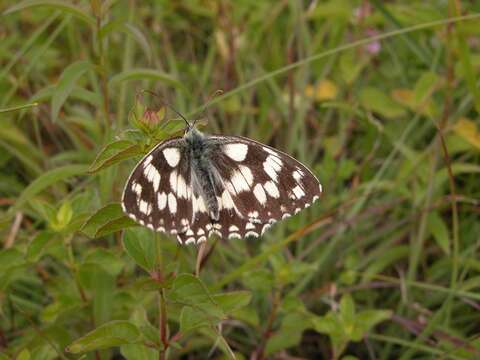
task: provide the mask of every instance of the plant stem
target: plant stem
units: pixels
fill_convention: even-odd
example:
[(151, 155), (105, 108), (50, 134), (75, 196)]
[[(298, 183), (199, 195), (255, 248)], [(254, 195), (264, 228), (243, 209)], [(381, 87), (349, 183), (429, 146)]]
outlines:
[(101, 88), (102, 95), (103, 101), (103, 108), (105, 119), (104, 123), (105, 127), (105, 133), (108, 134), (109, 132), (109, 125), (112, 123), (110, 117), (109, 95), (107, 75), (106, 63), (103, 44), (103, 40), (100, 36), (101, 24), (102, 19), (100, 14), (97, 14), (96, 19), (96, 34), (98, 43), (99, 59), (99, 68)]
[(165, 299), (164, 289), (160, 289), (159, 292), (159, 326), (160, 340), (163, 346), (159, 347), (159, 360), (163, 360), (166, 359), (166, 352), (168, 348), (167, 329), (167, 310), (166, 306)]

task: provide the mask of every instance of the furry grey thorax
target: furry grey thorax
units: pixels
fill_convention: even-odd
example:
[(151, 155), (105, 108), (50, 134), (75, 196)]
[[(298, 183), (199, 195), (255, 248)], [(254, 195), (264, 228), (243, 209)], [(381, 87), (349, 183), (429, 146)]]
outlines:
[(192, 185), (193, 194), (198, 197), (200, 195), (203, 199), (207, 207), (211, 218), (214, 220), (219, 220), (219, 207), (217, 197), (221, 196), (223, 189), (221, 178), (216, 169), (212, 164), (211, 157), (215, 151), (218, 151), (218, 145), (214, 142), (208, 141), (208, 136), (206, 136), (194, 127), (188, 128), (184, 136), (185, 144), (185, 150), (186, 154), (190, 160)]

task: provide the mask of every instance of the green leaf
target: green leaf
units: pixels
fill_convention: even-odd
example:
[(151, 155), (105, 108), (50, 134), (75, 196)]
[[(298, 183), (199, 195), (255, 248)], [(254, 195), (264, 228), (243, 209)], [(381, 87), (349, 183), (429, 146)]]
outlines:
[(180, 274), (173, 281), (171, 289), (168, 291), (167, 296), (169, 300), (177, 303), (191, 306), (202, 310), (210, 316), (220, 319), (226, 318), (222, 310), (209, 292), (207, 288), (200, 279), (190, 274)]
[(408, 245), (398, 245), (400, 246), (395, 246), (382, 252), (382, 255), (375, 258), (367, 268), (364, 272), (362, 278), (362, 282), (367, 282), (371, 280), (374, 276), (382, 271), (389, 266), (399, 261), (400, 259), (407, 258), (410, 250)]
[(29, 184), (24, 190), (18, 198), (14, 206), (10, 208), (7, 214), (11, 215), (17, 211), (28, 201), (43, 190), (59, 181), (67, 179), (71, 177), (85, 174), (87, 170), (87, 165), (69, 165), (61, 167), (45, 172)]
[(94, 173), (106, 168), (126, 159), (140, 155), (143, 155), (143, 152), (140, 146), (131, 142), (127, 140), (121, 140), (110, 143), (106, 146), (98, 155), (88, 170), (90, 173)]
[(127, 345), (123, 345), (120, 347), (120, 351), (124, 358), (131, 360), (158, 360), (158, 351), (155, 349), (139, 344), (129, 344)]
[(234, 311), (238, 310), (238, 309), (248, 305), (250, 302), (252, 296), (250, 292), (246, 291), (235, 291), (231, 292), (222, 294), (217, 294), (213, 296), (214, 303), (217, 303), (222, 310), (225, 314), (229, 314)]
[(366, 87), (359, 93), (360, 102), (365, 108), (369, 110), (377, 113), (388, 118), (392, 118), (399, 117), (405, 115), (405, 111), (402, 106), (395, 102), (387, 95), (382, 91), (376, 88), (370, 87)]
[(4, 249), (0, 251), (0, 273), (4, 273), (5, 272), (11, 268), (23, 265), (24, 261), (24, 257), (22, 253), (18, 250), (15, 248), (10, 248), (8, 249)]
[(427, 225), (430, 233), (433, 237), (439, 247), (443, 250), (446, 255), (450, 255), (450, 250), (449, 233), (448, 229), (443, 220), (440, 216), (437, 211), (432, 211), (428, 216), (428, 221)]
[(103, 25), (99, 33), (99, 37), (103, 38), (108, 35), (115, 32), (123, 32), (128, 35), (132, 37), (142, 49), (146, 56), (147, 61), (150, 62), (152, 57), (152, 52), (151, 47), (147, 39), (140, 29), (133, 25), (134, 24), (127, 23), (122, 20), (113, 20)]
[(52, 120), (56, 122), (60, 109), (74, 88), (78, 79), (88, 70), (93, 67), (90, 62), (82, 60), (69, 65), (63, 72), (60, 77), (59, 81), (55, 89), (53, 94), (51, 103), (52, 113)]
[(123, 245), (128, 255), (140, 266), (148, 272), (151, 272), (157, 269), (156, 241), (158, 241), (150, 230), (142, 227), (132, 229), (125, 229), (123, 236)]
[(438, 82), (439, 78), (435, 73), (429, 72), (424, 72), (418, 80), (415, 86), (414, 91), (414, 99), (416, 106), (420, 105), (429, 97), (431, 97), (433, 90)]
[(267, 355), (278, 352), (281, 350), (297, 345), (301, 340), (303, 331), (308, 328), (312, 327), (312, 322), (309, 315), (305, 313), (294, 312), (292, 313), (288, 313), (282, 320), (281, 328), (275, 332), (273, 336), (269, 338), (266, 348), (266, 353)]
[(59, 240), (59, 238), (54, 232), (50, 231), (42, 231), (38, 232), (29, 245), (27, 249), (26, 260), (32, 262), (36, 262), (40, 259), (51, 244), (56, 243), (56, 240)]
[(95, 350), (106, 349), (111, 347), (134, 343), (138, 341), (140, 336), (140, 332), (137, 327), (130, 322), (121, 320), (123, 321), (112, 321), (101, 326), (95, 329), (79, 339), (76, 340), (68, 346), (67, 351), (76, 354)]
[(81, 229), (82, 232), (91, 238), (95, 238), (103, 236), (107, 234), (137, 225), (133, 220), (124, 215), (120, 205), (117, 203), (112, 203), (98, 210), (85, 222)]
[(366, 310), (361, 312), (356, 316), (355, 323), (355, 330), (351, 338), (354, 341), (360, 341), (366, 334), (370, 330), (379, 323), (391, 318), (392, 314), (391, 310)]
[(30, 353), (28, 349), (23, 349), (18, 355), (16, 358), (16, 360), (29, 360), (31, 357)]
[(353, 330), (355, 323), (355, 304), (350, 294), (346, 294), (341, 297), (340, 303), (340, 314), (347, 333), (349, 333)]
[(207, 313), (199, 309), (188, 306), (183, 306), (180, 316), (180, 332), (183, 334), (201, 327), (210, 326), (214, 326), (217, 322), (212, 321), (212, 317)]
[(38, 7), (49, 7), (67, 13), (71, 14), (91, 26), (95, 26), (95, 19), (87, 13), (81, 9), (66, 2), (57, 0), (26, 0), (12, 6), (5, 11), (4, 11), (3, 15), (7, 15), (15, 12), (29, 8)]
[(334, 315), (333, 317), (331, 312), (325, 316), (321, 317), (316, 317), (312, 319), (313, 324), (316, 331), (324, 334), (329, 335), (337, 333), (339, 328), (341, 328), (341, 326), (338, 320)]
[(85, 263), (91, 263), (96, 264), (104, 270), (113, 276), (117, 276), (122, 270), (125, 264), (123, 260), (116, 254), (112, 251), (101, 248), (97, 248), (92, 251), (88, 253), (85, 257), (83, 261)]
[(112, 86), (124, 81), (141, 80), (147, 80), (160, 81), (169, 84), (173, 85), (178, 88), (182, 89), (183, 85), (176, 79), (170, 75), (160, 71), (152, 69), (143, 69), (137, 68), (135, 69), (127, 70), (119, 73), (110, 79), (109, 85)]
[(113, 309), (113, 305), (115, 286), (115, 277), (98, 265), (94, 263), (83, 263), (79, 268), (78, 275), (80, 283), (87, 289), (91, 291), (93, 299), (93, 315), (97, 324), (102, 324), (109, 320), (110, 320)]

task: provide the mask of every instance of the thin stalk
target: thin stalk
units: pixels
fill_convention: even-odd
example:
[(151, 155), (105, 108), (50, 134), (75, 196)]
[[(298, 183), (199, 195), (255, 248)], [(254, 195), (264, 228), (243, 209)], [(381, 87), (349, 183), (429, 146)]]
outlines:
[(162, 360), (166, 359), (166, 352), (169, 345), (167, 335), (167, 309), (165, 300), (165, 296), (164, 289), (160, 289), (159, 292), (158, 302), (159, 310), (159, 330), (160, 340), (163, 346), (159, 346), (159, 360)]
[(104, 123), (105, 129), (105, 134), (109, 134), (109, 126), (112, 122), (110, 118), (109, 92), (108, 85), (107, 72), (105, 52), (103, 44), (103, 40), (100, 35), (101, 25), (102, 20), (100, 13), (96, 17), (96, 35), (98, 43), (99, 61), (100, 86), (102, 94), (103, 102), (103, 108), (105, 119)]

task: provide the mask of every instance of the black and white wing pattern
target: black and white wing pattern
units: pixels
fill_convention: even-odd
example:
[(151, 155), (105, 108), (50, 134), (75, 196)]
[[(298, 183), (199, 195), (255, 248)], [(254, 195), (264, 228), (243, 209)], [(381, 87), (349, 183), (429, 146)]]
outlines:
[[(225, 189), (228, 193), (227, 200), (231, 199), (237, 218), (220, 217), (220, 222), (231, 223), (235, 226), (228, 226), (229, 231), (223, 231), (226, 237), (235, 236), (239, 233), (241, 237), (248, 236), (260, 236), (275, 222), (289, 217), (308, 207), (318, 199), (322, 192), (322, 186), (310, 170), (302, 164), (290, 156), (273, 148), (247, 138), (232, 136), (212, 136), (210, 141), (218, 141), (221, 150), (215, 153), (213, 160), (223, 182)], [(222, 201), (222, 208), (226, 208), (225, 201)], [(236, 226), (241, 230), (234, 232)]]
[(141, 160), (132, 172), (125, 186), (122, 199), (122, 208), (127, 215), (140, 224), (154, 230), (174, 234), (184, 232), (189, 228), (192, 215), (192, 190), (190, 184), (190, 163), (183, 155), (184, 141), (180, 136), (160, 143)]
[(196, 130), (191, 137), (175, 138), (161, 143), (142, 159), (133, 171), (126, 184), (122, 200), (123, 211), (137, 222), (154, 230), (176, 235), (180, 243), (200, 243), (207, 240), (209, 236), (215, 234), (222, 238), (244, 238), (250, 236), (260, 237), (272, 224), (295, 214), (314, 203), (320, 197), (322, 190), (320, 183), (310, 170), (289, 155), (247, 138), (232, 136), (204, 136)]

